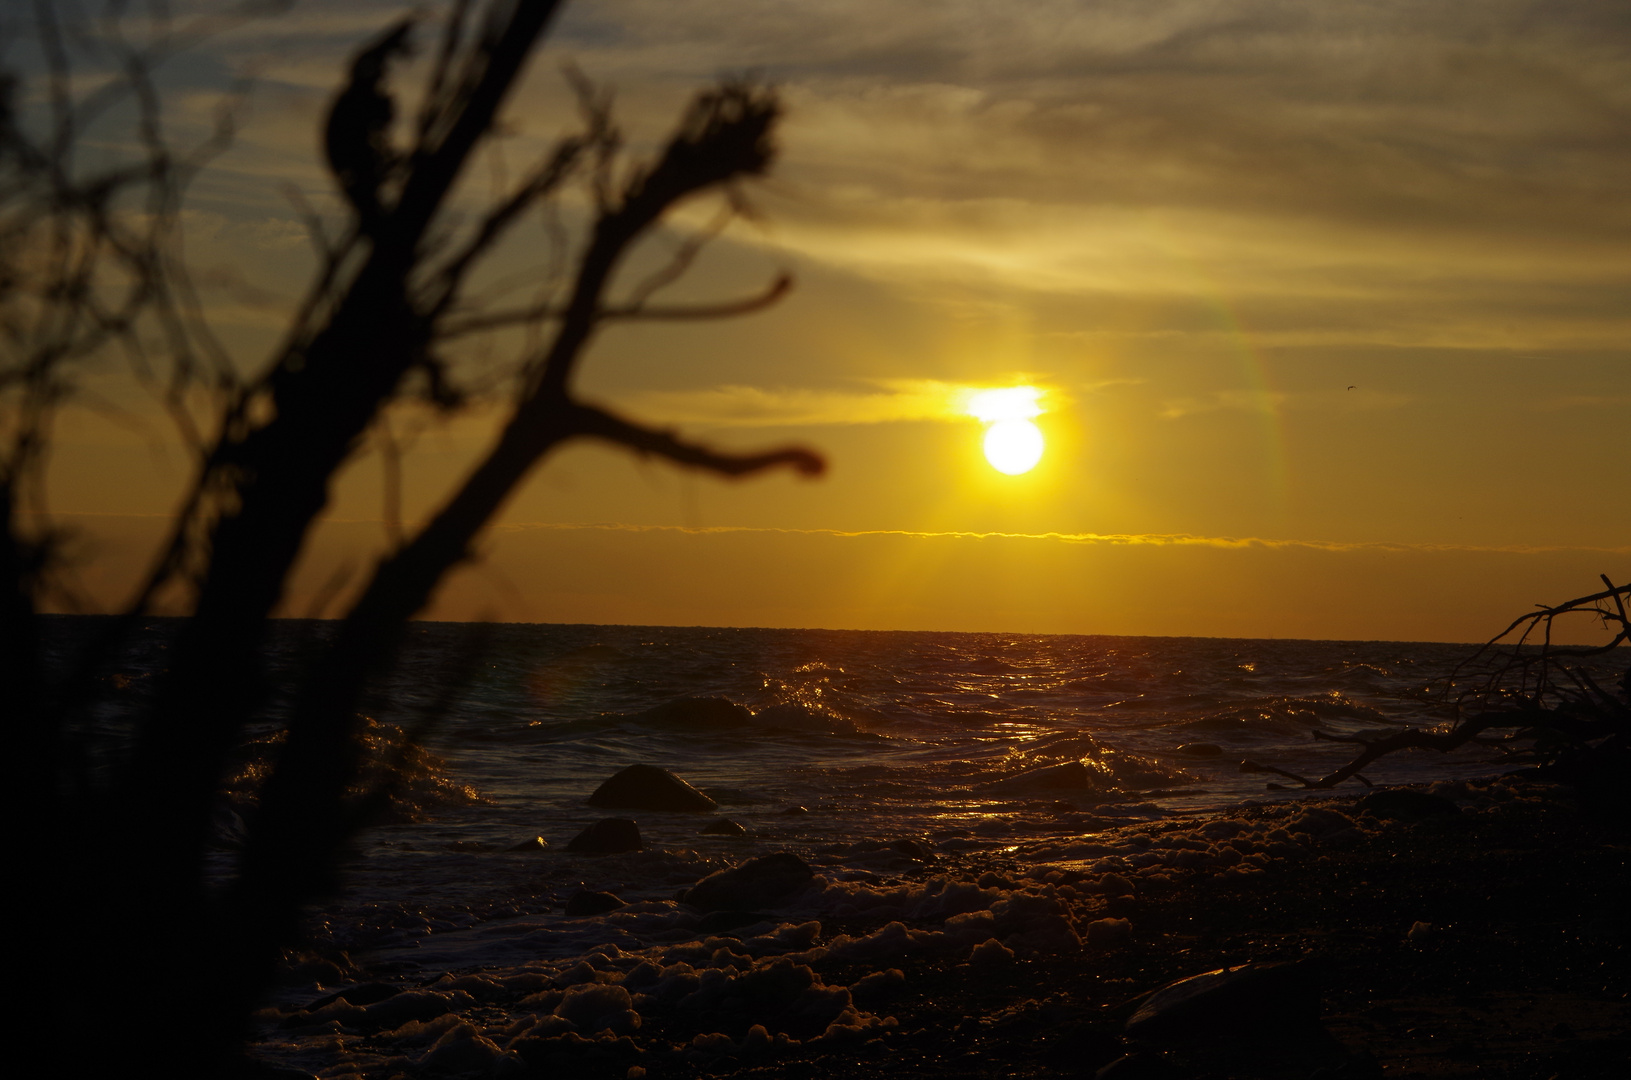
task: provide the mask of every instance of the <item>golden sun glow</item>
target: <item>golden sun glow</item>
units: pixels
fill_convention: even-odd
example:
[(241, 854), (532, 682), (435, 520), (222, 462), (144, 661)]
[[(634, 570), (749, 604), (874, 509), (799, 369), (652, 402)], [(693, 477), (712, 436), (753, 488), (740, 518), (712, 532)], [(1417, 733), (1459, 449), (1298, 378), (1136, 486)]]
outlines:
[(999, 420), (987, 430), (983, 444), (985, 455), (989, 463), (1000, 472), (1010, 475), (1022, 474), (1033, 468), (1040, 460), (1044, 447), (1043, 436), (1038, 427), (1028, 419)]
[(1040, 460), (1044, 450), (1043, 435), (1032, 419), (1043, 412), (1040, 402), (1042, 391), (1036, 387), (1020, 386), (976, 391), (965, 402), (965, 412), (989, 425), (983, 441), (984, 454), (992, 467), (1007, 475), (1017, 475), (1030, 471)]

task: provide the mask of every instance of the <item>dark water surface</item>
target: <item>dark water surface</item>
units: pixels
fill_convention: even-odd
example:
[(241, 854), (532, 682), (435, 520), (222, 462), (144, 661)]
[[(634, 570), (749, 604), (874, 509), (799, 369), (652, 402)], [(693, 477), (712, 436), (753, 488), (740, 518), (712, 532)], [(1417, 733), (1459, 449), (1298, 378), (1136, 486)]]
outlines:
[[(354, 945), (511, 911), (532, 911), (582, 884), (668, 896), (702, 867), (771, 850), (915, 837), (953, 848), (1021, 848), (1047, 838), (1297, 794), (1268, 792), (1264, 774), (1242, 774), (1238, 763), (1246, 757), (1306, 775), (1320, 775), (1349, 759), (1349, 747), (1314, 740), (1313, 734), (1350, 735), (1441, 721), (1431, 686), (1470, 651), (1467, 646), (1414, 643), (554, 625), (416, 624), (399, 670), (369, 709), (378, 721), (408, 726), (443, 706), (426, 742), (438, 760), (418, 762), (403, 819), (373, 829), (361, 842), (345, 894), (332, 906), (331, 930)], [(635, 761), (667, 767), (717, 798), (723, 815), (748, 828), (749, 841), (699, 835), (708, 818), (670, 813), (637, 814), (649, 865), (612, 882), (586, 861), (557, 854), (576, 833), (601, 816), (584, 801), (602, 780)], [(1455, 755), (1399, 754), (1378, 763), (1367, 775), (1382, 784), (1491, 771), (1489, 750), (1473, 748)], [(323, 624), (283, 623), (270, 652), (274, 673), (322, 643)], [(136, 682), (163, 665), (166, 623), (156, 621), (128, 661)], [(1089, 767), (1060, 784), (1031, 779), (1031, 771), (1078, 760)], [(535, 835), (552, 849), (527, 861), (491, 857)]]

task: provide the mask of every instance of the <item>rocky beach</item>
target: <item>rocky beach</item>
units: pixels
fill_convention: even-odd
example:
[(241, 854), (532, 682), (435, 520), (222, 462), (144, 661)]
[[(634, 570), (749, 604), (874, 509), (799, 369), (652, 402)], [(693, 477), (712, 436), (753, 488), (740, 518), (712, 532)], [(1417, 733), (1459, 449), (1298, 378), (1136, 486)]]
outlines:
[[(656, 1077), (1260, 1077), (1487, 1076), (1544, 1079), (1624, 1076), (1631, 990), (1623, 909), (1631, 837), (1605, 827), (1560, 787), (1512, 778), (1240, 806), (1225, 813), (1116, 826), (1063, 843), (1056, 836), (993, 852), (918, 836), (763, 855), (702, 877), (665, 900), (623, 898), (616, 889), (580, 890), (565, 899), (560, 915), (519, 916), (446, 931), (416, 948), (294, 954), (281, 1003), (262, 1012), (261, 1059), (325, 1077), (513, 1076)], [(598, 880), (651, 870), (642, 853), (595, 855)], [(553, 934), (600, 940), (572, 958), (525, 959)], [(476, 963), (442, 969), (400, 956), (435, 947)], [(538, 852), (506, 852), (492, 859), (542, 858)]]

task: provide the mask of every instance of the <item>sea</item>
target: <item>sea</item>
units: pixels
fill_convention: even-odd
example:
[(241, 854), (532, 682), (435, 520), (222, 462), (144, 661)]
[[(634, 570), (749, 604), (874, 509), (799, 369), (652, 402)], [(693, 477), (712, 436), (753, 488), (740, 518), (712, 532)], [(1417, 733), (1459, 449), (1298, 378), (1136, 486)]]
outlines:
[[(688, 875), (690, 858), (726, 863), (781, 849), (810, 852), (835, 844), (915, 838), (942, 845), (1018, 850), (1039, 840), (1305, 794), (1285, 777), (1240, 769), (1244, 760), (1315, 778), (1349, 761), (1356, 748), (1320, 736), (1359, 737), (1445, 722), (1442, 681), (1472, 648), (1448, 644), (622, 626), (416, 623), (395, 676), (370, 704), (381, 755), (398, 729), (426, 732), (394, 818), (364, 834), (329, 920), (341, 945), (413, 939), (474, 917), (560, 905), (579, 887), (668, 896)], [(589, 795), (616, 772), (637, 762), (667, 769), (717, 800), (719, 814), (615, 814), (588, 806)], [(604, 861), (563, 854), (575, 835), (608, 815), (635, 818), (650, 862), (668, 852), (683, 865), (642, 882), (599, 873)], [(1374, 784), (1424, 783), (1496, 767), (1487, 748), (1455, 754), (1403, 753), (1382, 759), (1364, 775)], [(322, 644), (322, 625), (288, 624), (273, 647), (274, 671)], [(1085, 774), (1028, 784), (1026, 776), (1075, 760), (1090, 766)], [(702, 828), (722, 817), (744, 826), (747, 838), (703, 835)], [(540, 839), (546, 846), (516, 856), (507, 850)]]
[[(358, 838), (338, 894), (313, 908), (289, 977), (267, 1009), (263, 1053), (320, 1076), (455, 1063), (480, 1075), (520, 1075), (517, 1053), (552, 1039), (631, 1038), (644, 1011), (667, 1009), (711, 965), (730, 978), (791, 956), (821, 984), (822, 958), (873, 958), (886, 969), (893, 951), (1086, 948), (1106, 897), (1181, 872), (1251, 873), (1333, 831), (1297, 807), (1332, 798), (1290, 778), (1323, 776), (1353, 758), (1353, 739), (1448, 722), (1447, 679), (1473, 646), (1423, 643), (621, 626), (417, 623), (394, 673), (367, 704), (367, 732), (378, 760), (396, 760), (409, 732), (415, 744), (390, 815)], [(752, 925), (721, 939), (684, 900), (685, 890), (707, 875), (784, 851), (813, 868), (813, 882)], [(330, 632), (323, 623), (280, 623), (268, 650), (268, 720), (251, 741), (217, 817), (216, 873), (230, 877), (257, 781), (276, 749), (277, 687)], [(1455, 753), (1403, 752), (1379, 759), (1363, 775), (1373, 785), (1414, 785), (1477, 801), (1471, 781), (1507, 768), (1490, 746), (1470, 745)], [(709, 813), (607, 810), (588, 805), (598, 786), (633, 763), (668, 769), (718, 803)], [(612, 856), (575, 854), (567, 846), (599, 818), (635, 819), (642, 848)], [(763, 1038), (814, 1039), (889, 1019), (848, 998), (821, 1029), (763, 1018)], [(606, 996), (628, 978), (616, 1021), (586, 1020), (577, 987)], [(131, 657), (135, 676), (161, 663), (166, 625), (156, 621)], [(567, 914), (577, 894), (610, 894), (614, 910)], [(1284, 803), (1280, 816), (1220, 828), (1218, 818)], [(742, 1030), (698, 1030), (715, 1047), (746, 1045)], [(364, 985), (371, 1003), (335, 1001), (348, 988)], [(381, 980), (401, 993), (379, 1001)], [(1335, 793), (1364, 793), (1354, 778)]]

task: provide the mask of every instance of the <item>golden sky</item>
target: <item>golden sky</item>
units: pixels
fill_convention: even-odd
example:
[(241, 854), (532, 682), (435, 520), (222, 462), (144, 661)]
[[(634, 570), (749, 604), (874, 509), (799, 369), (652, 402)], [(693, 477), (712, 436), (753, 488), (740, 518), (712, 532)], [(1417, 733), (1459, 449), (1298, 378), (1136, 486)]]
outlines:
[[(788, 107), (776, 172), (749, 192), (758, 217), (731, 224), (675, 296), (736, 297), (789, 269), (797, 287), (776, 309), (733, 322), (614, 327), (597, 340), (582, 370), (582, 395), (733, 448), (799, 440), (829, 454), (831, 474), (812, 484), (781, 475), (728, 484), (590, 445), (559, 452), (513, 501), (478, 565), (449, 583), (433, 615), (535, 621), (1435, 640), (1481, 640), (1536, 602), (1557, 602), (1631, 575), (1631, 12), (1595, 1), (1060, 2), (648, 0), (570, 4), (510, 113), (511, 137), (486, 169), (513, 174), (574, 119), (559, 73), (565, 59), (614, 91), (635, 154), (659, 140), (693, 88), (723, 73), (751, 72), (780, 86)], [(318, 125), (346, 54), (402, 7), (311, 1), (222, 38), (171, 70), (178, 133), (205, 116), (234, 71), (256, 78), (236, 144), (194, 188), (188, 246), (215, 323), (252, 369), (313, 264), (286, 187), (334, 211), (316, 155)], [(161, 528), (187, 473), (154, 408), (109, 366), (95, 408), (69, 416), (52, 472), (55, 506), (100, 555), (84, 579), (111, 599)], [(296, 614), (339, 564), (362, 569), (383, 542), (379, 457), (366, 450), (344, 478), (288, 608)], [(981, 457), (982, 423), (945, 404), (973, 387), (1037, 386), (1047, 451), (1034, 471), (1005, 477)], [(412, 440), (404, 498), (409, 519), (431, 510), (490, 432), (490, 412), (447, 423), (398, 417)], [(537, 264), (523, 248), (494, 272), (525, 281)], [(582, 224), (581, 195), (560, 208), (566, 229)], [(715, 207), (696, 205), (675, 234), (708, 221)]]

